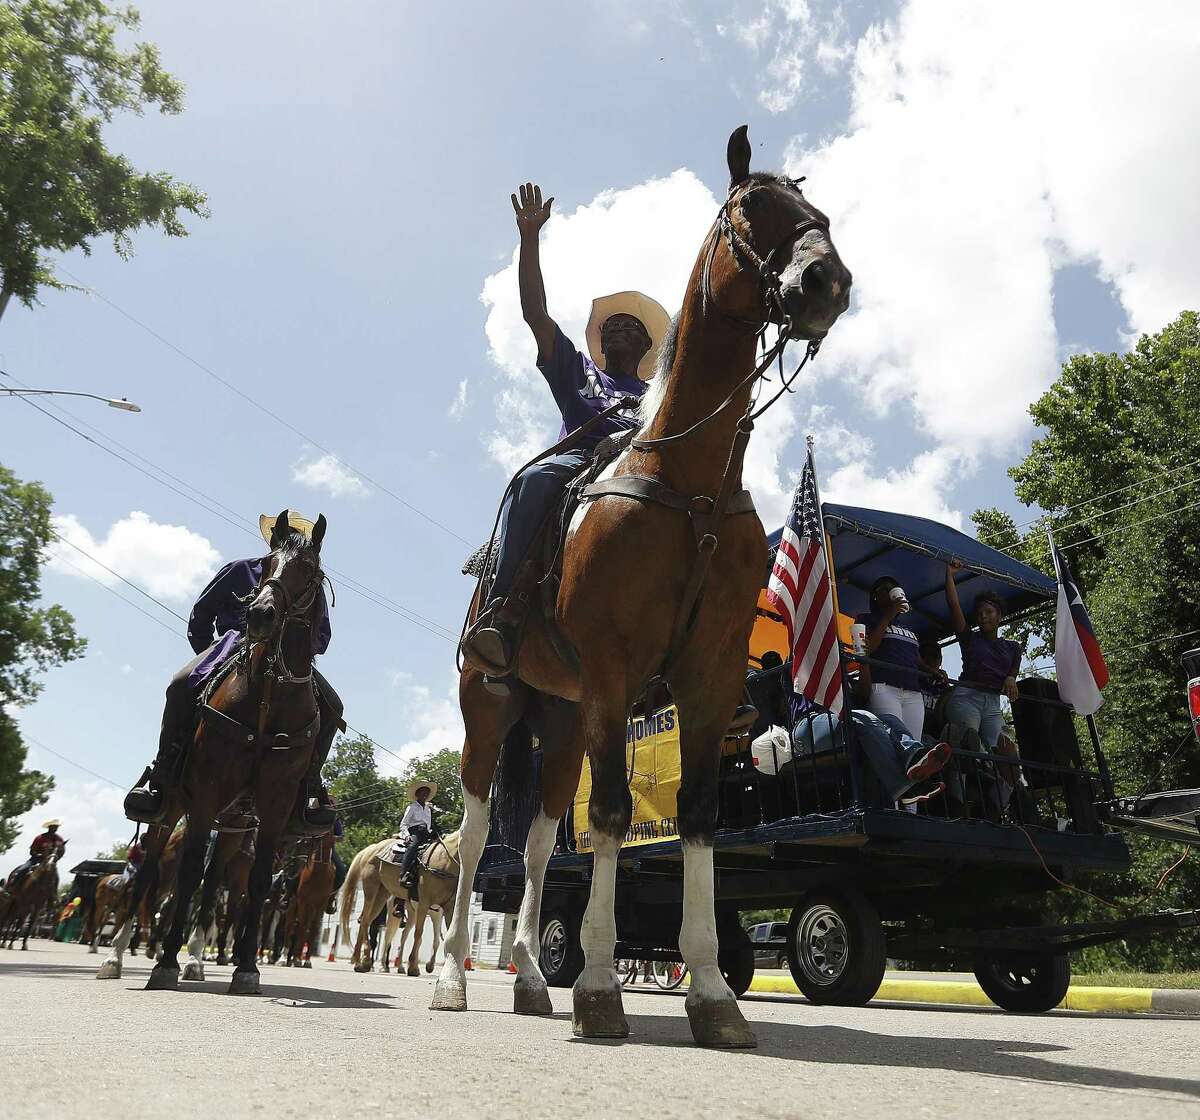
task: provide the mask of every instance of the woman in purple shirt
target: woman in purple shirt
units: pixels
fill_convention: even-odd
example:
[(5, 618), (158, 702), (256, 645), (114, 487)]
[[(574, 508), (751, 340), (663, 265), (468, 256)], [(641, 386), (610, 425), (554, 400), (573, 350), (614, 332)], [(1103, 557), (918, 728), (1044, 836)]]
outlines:
[(1004, 726), (1000, 700), (1001, 694), (1014, 701), (1017, 697), (1016, 677), (1019, 671), (1022, 653), (1020, 644), (998, 637), (998, 629), (1003, 619), (1003, 604), (998, 595), (985, 591), (976, 597), (974, 613), (978, 631), (970, 630), (960, 604), (954, 574), (964, 566), (954, 560), (946, 567), (946, 598), (962, 654), (961, 680), (968, 683), (955, 686), (947, 702), (946, 721), (975, 729), (987, 751), (995, 748)]

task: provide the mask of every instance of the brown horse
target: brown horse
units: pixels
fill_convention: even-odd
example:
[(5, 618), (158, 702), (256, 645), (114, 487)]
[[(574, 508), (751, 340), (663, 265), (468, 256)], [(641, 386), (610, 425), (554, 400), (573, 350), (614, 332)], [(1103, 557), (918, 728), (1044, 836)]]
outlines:
[(0, 918), (0, 948), (4, 943), (3, 931), (8, 930), (7, 948), (12, 949), (22, 924), (25, 924), (21, 948), (27, 951), (29, 938), (37, 917), (56, 901), (58, 889), (58, 878), (57, 865), (60, 853), (54, 852), (32, 868), (9, 893), (8, 905)]
[(239, 849), (229, 858), (224, 870), (223, 884), (225, 889), (224, 905), (218, 919), (218, 931), (216, 940), (217, 956), (216, 963), (223, 966), (229, 962), (226, 948), (231, 930), (236, 940), (247, 898), (249, 879), (255, 857), (253, 833), (246, 833), (243, 837)]
[[(432, 1008), (464, 1011), (469, 897), (488, 830), (488, 800), (498, 758), (528, 750), (531, 730), (544, 748), (539, 808), (527, 838), (525, 892), (512, 954), (519, 971), (514, 996), (516, 1011), (549, 1015), (552, 1006), (537, 962), (541, 887), (559, 820), (570, 806), (586, 750), (592, 776), (589, 820), (595, 855), (590, 899), (581, 932), (586, 964), (573, 990), (573, 1031), (587, 1037), (624, 1037), (628, 1032), (614, 960), (616, 860), (632, 816), (625, 764), (626, 723), (630, 707), (655, 676), (665, 679), (680, 713), (682, 778), (677, 802), (684, 865), (683, 922), (678, 944), (692, 976), (686, 1007), (695, 1041), (712, 1046), (753, 1046), (756, 1041), (718, 967), (712, 852), (720, 745), (742, 694), (748, 641), (768, 556), (763, 528), (741, 487), (741, 457), (752, 422), (750, 404), (762, 366), (755, 365), (756, 344), (768, 321), (777, 322), (784, 336), (809, 340), (810, 355), (847, 305), (851, 278), (830, 241), (828, 220), (805, 199), (795, 181), (750, 171), (751, 149), (744, 126), (732, 134), (727, 150), (731, 189), (699, 254), (656, 377), (643, 402), (641, 436), (604, 476), (610, 488), (575, 515), (565, 546), (555, 616), (561, 639), (555, 643), (539, 611), (531, 611), (520, 652), (518, 686), (502, 697), (489, 692), (480, 673), (468, 666), (460, 676), (460, 700), (466, 731), (462, 765), (465, 811), (457, 901)], [(577, 655), (577, 668), (559, 655), (563, 637)], [(693, 582), (701, 557), (708, 562), (706, 579)]]
[(333, 837), (329, 835), (314, 840), (305, 865), (300, 874), (298, 885), (289, 908), (287, 962), (289, 966), (311, 967), (311, 952), (319, 947), (321, 921), (333, 888), (336, 871), (333, 862)]
[(132, 879), (121, 873), (103, 875), (96, 883), (94, 898), (84, 929), (82, 940), (89, 944), (89, 953), (96, 953), (100, 934), (110, 915), (114, 917), (115, 925), (118, 929), (124, 918), (123, 902), (132, 891)]
[[(285, 510), (272, 528), (271, 553), (264, 562), (262, 579), (248, 607), (246, 637), (233, 668), (208, 694), (178, 790), (165, 813), (172, 826), (185, 811), (188, 819), (176, 882), (178, 904), (163, 943), (162, 956), (149, 977), (147, 988), (177, 988), (180, 978), (178, 958), (189, 916), (182, 900), (191, 900), (202, 878), (205, 847), (211, 823), (229, 806), (252, 797), (259, 823), (255, 861), (250, 876), (246, 909), (235, 947), (236, 966), (229, 990), (231, 994), (257, 994), (261, 989), (256, 959), (261, 910), (270, 883), (272, 858), (297, 799), (311, 759), (320, 719), (312, 682), (312, 632), (321, 604), (320, 548), (326, 529), (325, 517), (318, 517), (310, 538), (291, 530)], [(135, 898), (158, 877), (157, 852), (149, 851), (135, 884)]]

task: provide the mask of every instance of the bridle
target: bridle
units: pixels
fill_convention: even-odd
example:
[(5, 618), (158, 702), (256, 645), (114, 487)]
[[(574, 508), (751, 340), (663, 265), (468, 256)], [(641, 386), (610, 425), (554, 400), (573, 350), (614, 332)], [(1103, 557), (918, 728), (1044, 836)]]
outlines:
[[(683, 440), (709, 423), (733, 403), (746, 386), (765, 378), (767, 370), (774, 364), (778, 365), (781, 387), (764, 405), (757, 407), (757, 385), (738, 428), (748, 434), (756, 420), (785, 393), (793, 391), (791, 387), (805, 366), (819, 351), (821, 339), (808, 340), (804, 357), (789, 377), (784, 375), (783, 358), (791, 337), (791, 320), (784, 306), (782, 276), (774, 264), (778, 256), (808, 232), (817, 229), (829, 234), (829, 220), (814, 213), (794, 225), (790, 232), (763, 257), (735, 227), (730, 211), (735, 196), (744, 186), (744, 181), (732, 185), (709, 233), (709, 242), (702, 274), (701, 305), (742, 328), (751, 330), (757, 337), (762, 356), (757, 364), (713, 411), (680, 433), (654, 438), (634, 438), (631, 445), (637, 451), (652, 451), (661, 446)], [(727, 244), (739, 271), (753, 271), (757, 276), (762, 316), (756, 320), (727, 311), (718, 305), (712, 292), (710, 274), (716, 250), (723, 238)], [(767, 347), (766, 334), (772, 311), (777, 311), (781, 325), (774, 345)], [(802, 178), (786, 181), (798, 194)]]
[(312, 629), (311, 611), (316, 597), (327, 578), (318, 564), (302, 590), (294, 597), (279, 576), (273, 575), (262, 581), (252, 593), (243, 598), (249, 604), (270, 587), (281, 602), (280, 620), (272, 635), (260, 642), (252, 642), (247, 631), (245, 650), (246, 656), (254, 645), (269, 643), (264, 671), (278, 682), (292, 684), (306, 683), (312, 680), (313, 668), (310, 660), (308, 674), (296, 677), (287, 667), (282, 648), (283, 635), (290, 623)]

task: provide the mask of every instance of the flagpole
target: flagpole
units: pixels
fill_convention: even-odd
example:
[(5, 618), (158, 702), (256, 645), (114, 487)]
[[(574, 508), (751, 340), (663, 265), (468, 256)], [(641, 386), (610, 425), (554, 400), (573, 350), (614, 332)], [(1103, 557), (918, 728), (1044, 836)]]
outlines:
[[(838, 633), (838, 609), (836, 591), (836, 572), (825, 526), (823, 508), (818, 477), (815, 464), (814, 437), (809, 433), (806, 437), (807, 454), (810, 465), (821, 535), (821, 547), (825, 552), (827, 569), (829, 573), (831, 605), (834, 613), (833, 624), (838, 653), (839, 673), (843, 696), (843, 710), (840, 724), (843, 735), (847, 759), (851, 759), (851, 728), (853, 708), (841, 639)], [(860, 798), (855, 768), (851, 766), (852, 789), (855, 799)]]
[[(1112, 801), (1115, 797), (1115, 788), (1102, 746), (1093, 712), (1084, 717), (1089, 733), (1105, 799)], [(1052, 528), (1047, 524), (1046, 529), (1052, 566), (1054, 570), (1056, 582), (1061, 590), (1062, 584), (1056, 554)], [(1078, 592), (1082, 595), (1081, 587)]]

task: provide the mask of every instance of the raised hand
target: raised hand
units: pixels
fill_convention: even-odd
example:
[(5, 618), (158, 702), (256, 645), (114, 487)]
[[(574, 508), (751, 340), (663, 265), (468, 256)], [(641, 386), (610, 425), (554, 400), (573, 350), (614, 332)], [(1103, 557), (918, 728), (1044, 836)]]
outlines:
[(516, 216), (517, 225), (522, 234), (528, 233), (536, 234), (549, 218), (554, 198), (550, 197), (543, 203), (540, 186), (533, 183), (527, 183), (519, 186), (519, 193), (511, 194), (511, 200)]

